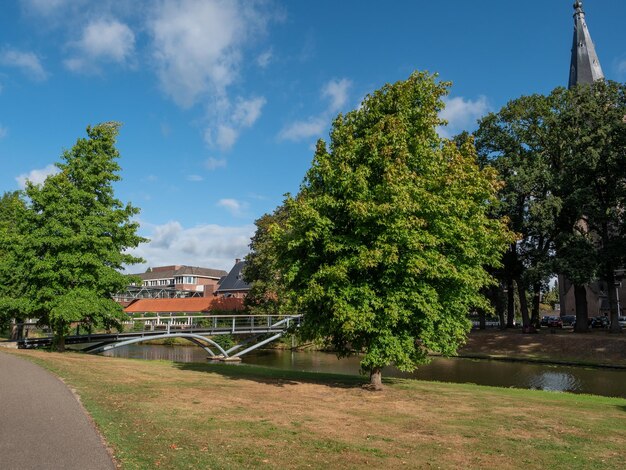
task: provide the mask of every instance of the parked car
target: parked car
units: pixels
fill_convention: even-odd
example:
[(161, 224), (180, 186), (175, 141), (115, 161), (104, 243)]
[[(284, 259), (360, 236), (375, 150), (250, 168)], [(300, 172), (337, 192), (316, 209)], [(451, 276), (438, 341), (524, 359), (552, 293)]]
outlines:
[(563, 326), (570, 326), (574, 325), (576, 320), (576, 316), (574, 315), (565, 315), (561, 317), (562, 323), (563, 321)]
[(622, 327), (626, 327), (626, 316), (619, 316), (618, 318), (618, 322)]
[(541, 320), (541, 325), (544, 326), (552, 328), (562, 328), (563, 326), (563, 322), (560, 317), (556, 316), (544, 316)]
[(610, 321), (608, 317), (604, 316), (597, 316), (590, 319), (589, 327), (593, 328), (608, 328), (610, 325)]
[[(610, 325), (610, 321), (608, 317), (604, 316), (598, 316), (594, 317), (588, 318), (588, 324), (589, 328), (608, 328)], [(575, 329), (576, 324), (576, 320), (572, 324), (572, 325)]]
[(562, 328), (563, 326), (563, 322), (561, 318), (557, 316), (554, 316), (549, 319), (548, 324), (547, 326), (551, 328)]

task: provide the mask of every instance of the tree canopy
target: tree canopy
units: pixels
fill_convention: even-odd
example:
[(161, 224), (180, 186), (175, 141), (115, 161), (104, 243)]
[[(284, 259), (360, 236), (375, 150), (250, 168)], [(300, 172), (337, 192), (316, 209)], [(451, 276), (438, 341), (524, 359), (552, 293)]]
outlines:
[(24, 288), (19, 281), (15, 267), (15, 254), (11, 248), (19, 240), (18, 223), (22, 220), (26, 207), (20, 191), (4, 193), (0, 199), (0, 281), (0, 325), (0, 329), (5, 329), (12, 317), (22, 320), (26, 309), (23, 301), (15, 301), (16, 292)]
[(426, 359), (427, 350), (452, 355), (464, 341), (471, 325), (467, 316), (470, 309), (486, 304), (480, 289), (493, 281), (485, 268), (498, 264), (501, 254), (512, 238), (503, 221), (488, 216), (500, 184), (493, 168), (479, 168), (473, 142), (469, 138), (459, 144), (440, 138), (436, 128), (443, 123), (438, 116), (450, 84), (439, 82), (431, 74), (415, 72), (408, 80), (388, 85), (366, 97), (359, 109), (337, 117), (333, 123), (328, 147), (322, 139), (318, 142), (313, 161), (297, 196), (287, 196), (280, 210), (281, 218), (266, 226), (258, 223), (257, 240), (262, 232), (269, 232), (271, 243), (253, 245), (252, 257), (269, 256), (258, 251), (269, 251), (283, 294), (291, 310), (305, 315), (299, 334), (305, 339), (325, 339), (341, 356), (363, 351), (361, 369), (370, 373), (374, 387), (379, 387), (381, 369), (390, 363), (403, 370), (411, 370)]
[[(534, 327), (539, 327), (539, 305), (540, 295), (554, 269), (553, 260), (557, 234), (557, 219), (561, 211), (562, 199), (554, 189), (558, 177), (552, 152), (558, 127), (554, 110), (560, 101), (561, 90), (549, 97), (538, 95), (526, 96), (509, 102), (498, 113), (491, 113), (481, 119), (476, 134), (476, 143), (481, 165), (494, 167), (505, 183), (499, 193), (498, 215), (509, 219), (511, 229), (519, 235), (519, 239), (512, 243), (503, 258), (504, 269), (500, 272), (509, 294), (509, 304), (512, 304), (514, 283), (518, 286), (523, 326), (528, 329), (532, 321)], [(532, 289), (533, 297), (532, 316), (530, 316), (525, 293)], [(511, 327), (513, 318), (509, 317), (508, 321)]]
[(508, 284), (517, 283), (525, 326), (529, 322), (524, 307), (528, 287), (532, 288), (534, 296), (533, 313), (538, 312), (540, 290), (554, 274), (563, 274), (574, 284), (577, 316), (576, 330), (583, 331), (587, 329), (585, 290), (584, 284), (600, 279), (604, 283), (602, 288), (609, 300), (613, 330), (619, 330), (617, 302), (615, 291), (615, 270), (624, 266), (626, 254), (626, 220), (623, 209), (626, 205), (626, 85), (608, 81), (599, 81), (591, 85), (580, 85), (568, 90), (557, 88), (549, 96), (535, 95), (512, 100), (497, 113), (492, 113), (481, 120), (477, 136), (477, 146), (482, 163), (497, 169), (506, 183), (500, 194), (500, 214), (510, 218), (512, 229), (521, 235), (520, 241), (512, 244), (503, 260)]
[(575, 217), (574, 223), (564, 233), (561, 241), (562, 265), (570, 271), (572, 276), (576, 275), (582, 247), (587, 258), (595, 264), (595, 278), (604, 282), (603, 289), (608, 297), (611, 321), (611, 331), (619, 333), (618, 310), (615, 288), (615, 273), (618, 268), (623, 268), (626, 262), (626, 216), (624, 210), (626, 206), (626, 84), (603, 80), (587, 86), (578, 86), (569, 91), (568, 98), (560, 115), (561, 131), (567, 146), (561, 169), (561, 189), (570, 224)]
[(122, 307), (111, 299), (111, 295), (128, 285), (128, 278), (121, 272), (125, 266), (142, 261), (125, 251), (147, 240), (135, 234), (139, 225), (131, 219), (139, 210), (115, 198), (112, 183), (119, 180), (118, 150), (114, 147), (119, 125), (115, 123), (106, 123), (87, 128), (87, 138), (80, 138), (71, 150), (64, 152), (58, 173), (50, 176), (40, 186), (27, 181), (23, 211), (12, 233), (1, 240), (0, 252), (9, 255), (2, 258), (2, 275), (12, 274), (2, 280), (6, 288), (1, 294), (3, 306), (11, 305), (25, 316), (37, 318), (40, 323), (53, 329), (62, 350), (71, 322), (77, 322), (89, 326), (110, 328), (118, 325), (123, 316)]

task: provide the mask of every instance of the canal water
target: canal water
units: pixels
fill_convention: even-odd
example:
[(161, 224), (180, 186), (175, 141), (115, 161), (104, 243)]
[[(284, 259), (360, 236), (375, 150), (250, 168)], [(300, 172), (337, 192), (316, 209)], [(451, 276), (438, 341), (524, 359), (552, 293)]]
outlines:
[[(532, 389), (591, 394), (626, 398), (626, 370), (604, 369), (485, 360), (477, 360), (457, 358), (434, 358), (430, 364), (419, 366), (414, 373), (403, 373), (392, 367), (386, 368), (383, 372), (383, 376), (458, 383), (473, 383), (483, 385)], [(241, 364), (251, 364), (275, 368), (305, 371), (323, 372), (355, 375), (359, 373), (359, 357), (354, 357), (339, 359), (332, 353), (313, 351), (261, 350), (245, 355)], [(148, 345), (131, 345), (104, 353), (111, 356), (144, 359), (161, 359), (179, 362), (207, 362), (207, 353), (200, 347)]]

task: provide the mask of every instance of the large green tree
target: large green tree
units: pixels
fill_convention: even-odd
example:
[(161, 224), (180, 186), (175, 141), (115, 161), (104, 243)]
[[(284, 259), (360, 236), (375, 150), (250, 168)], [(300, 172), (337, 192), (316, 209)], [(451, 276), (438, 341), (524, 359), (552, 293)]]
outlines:
[(487, 305), (480, 289), (493, 281), (484, 267), (496, 265), (511, 236), (502, 221), (487, 216), (500, 184), (493, 168), (479, 169), (473, 142), (469, 139), (460, 144), (440, 138), (436, 128), (443, 123), (438, 116), (449, 84), (437, 81), (433, 75), (415, 72), (408, 80), (385, 86), (366, 98), (359, 109), (337, 117), (332, 126), (330, 146), (319, 140), (313, 162), (297, 195), (286, 198), (283, 208), (284, 220), (271, 225), (273, 257), (291, 310), (305, 315), (300, 332), (304, 339), (324, 339), (342, 356), (362, 351), (361, 369), (369, 373), (373, 388), (381, 388), (381, 369), (391, 363), (402, 370), (411, 370), (425, 360), (428, 350), (453, 355), (470, 329), (469, 310)]
[(19, 280), (18, 276), (19, 272), (15, 267), (15, 254), (11, 247), (20, 241), (18, 225), (23, 218), (26, 206), (20, 191), (4, 193), (0, 199), (0, 329), (4, 329), (12, 322), (11, 338), (16, 339), (19, 334), (16, 324), (23, 322), (27, 311), (24, 301), (16, 301), (21, 295), (25, 286)]
[(40, 185), (28, 182), (25, 191), (27, 205), (22, 218), (17, 224), (17, 235), (10, 245), (4, 244), (0, 250), (11, 252), (12, 283), (20, 287), (2, 299), (7, 303), (17, 305), (41, 323), (52, 328), (57, 338), (59, 350), (64, 350), (64, 340), (72, 323), (78, 322), (87, 326), (108, 328), (119, 325), (124, 316), (121, 306), (111, 299), (111, 294), (127, 286), (128, 278), (121, 272), (125, 266), (142, 261), (125, 251), (146, 240), (136, 234), (139, 225), (131, 219), (139, 210), (116, 199), (112, 183), (119, 180), (118, 152), (115, 145), (119, 125), (115, 123), (106, 123), (87, 128), (87, 138), (80, 138), (71, 150), (64, 152), (58, 173), (49, 177)]
[(257, 228), (250, 244), (250, 252), (246, 258), (246, 265), (243, 272), (245, 281), (251, 284), (251, 288), (244, 301), (246, 307), (252, 314), (266, 314), (289, 313), (289, 307), (285, 302), (285, 296), (281, 274), (278, 264), (277, 253), (274, 247), (274, 236), (277, 228), (283, 226), (286, 219), (285, 206), (279, 206), (273, 214), (266, 214), (254, 222)]

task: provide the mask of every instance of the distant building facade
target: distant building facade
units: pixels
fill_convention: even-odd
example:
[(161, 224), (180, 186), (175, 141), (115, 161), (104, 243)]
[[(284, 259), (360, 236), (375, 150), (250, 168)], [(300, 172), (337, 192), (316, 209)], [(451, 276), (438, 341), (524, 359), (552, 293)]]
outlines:
[(144, 273), (130, 275), (140, 279), (140, 283), (129, 283), (125, 290), (113, 294), (112, 298), (124, 307), (128, 306), (132, 302), (137, 299), (157, 299), (203, 297), (212, 297), (220, 282), (228, 273), (223, 270), (199, 267), (179, 265), (170, 265), (152, 268), (148, 268)]
[[(601, 281), (597, 281), (590, 284), (585, 285), (588, 317), (601, 316), (608, 316), (610, 313), (610, 309), (608, 297), (608, 286), (606, 282)], [(564, 276), (559, 276), (559, 282), (564, 284), (562, 291), (559, 283), (562, 296), (560, 300), (560, 315), (576, 315), (575, 304), (575, 296), (573, 284)], [(624, 316), (624, 301), (626, 301), (626, 284), (619, 281), (618, 285), (612, 288), (616, 289), (618, 299), (619, 315)]]
[(171, 265), (151, 268), (148, 268), (146, 272), (133, 275), (142, 279), (142, 286), (146, 287), (163, 288), (169, 288), (181, 291), (190, 291), (202, 293), (204, 297), (210, 297), (217, 289), (221, 279), (227, 275), (227, 272), (223, 270), (199, 267), (179, 265)]

